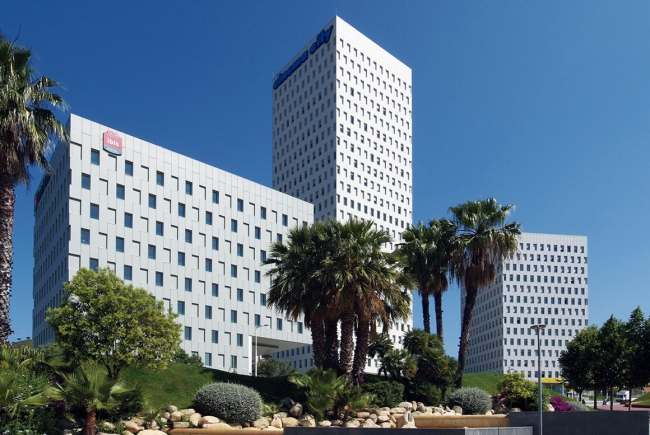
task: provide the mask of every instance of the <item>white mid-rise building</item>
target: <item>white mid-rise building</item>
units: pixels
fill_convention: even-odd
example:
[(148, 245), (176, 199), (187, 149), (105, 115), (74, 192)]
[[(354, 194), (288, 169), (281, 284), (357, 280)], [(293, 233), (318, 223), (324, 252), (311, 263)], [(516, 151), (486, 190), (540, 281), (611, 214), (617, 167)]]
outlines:
[[(588, 326), (588, 263), (587, 238), (582, 236), (524, 233), (518, 238), (519, 250), (498, 266), (496, 283), (486, 291), (479, 293), (471, 324), (470, 343), (465, 373), (484, 372), (507, 373), (521, 370), (529, 380), (536, 380), (538, 376), (538, 364), (536, 332), (529, 328), (533, 325), (546, 325), (541, 331), (541, 378), (560, 378), (560, 368), (557, 360), (567, 343), (581, 330)], [(461, 301), (461, 314), (466, 294), (463, 290)]]
[[(275, 189), (314, 204), (314, 220), (333, 218), (343, 221), (353, 218), (374, 221), (377, 229), (385, 230), (394, 240), (386, 248), (392, 250), (401, 240), (401, 234), (412, 221), (412, 70), (339, 17), (335, 17), (316, 34), (281, 70), (272, 82), (273, 145), (272, 152), (272, 184)], [(399, 348), (402, 333), (412, 327), (410, 318), (407, 322), (392, 325), (389, 333)], [(299, 357), (292, 351), (275, 355), (298, 362), (298, 368), (302, 368), (300, 360), (311, 361), (301, 351)], [(377, 367), (378, 361), (369, 361), (371, 372)]]
[(255, 358), (254, 339), (258, 335), (259, 355), (310, 343), (310, 335), (301, 321), (291, 322), (266, 306), (266, 293), (270, 285), (261, 264), (271, 243), (286, 236), (288, 229), (298, 224), (313, 222), (313, 205), (306, 202), (94, 122), (71, 114), (67, 127), (72, 142), (57, 144), (50, 161), (53, 173), (40, 184), (35, 198), (33, 335), (36, 346), (54, 341), (53, 331), (46, 322), (47, 308), (60, 305), (63, 294), (63, 285), (81, 268), (110, 267), (127, 282), (146, 289), (181, 315), (177, 319), (183, 326), (182, 349), (201, 356), (206, 366), (249, 374)]

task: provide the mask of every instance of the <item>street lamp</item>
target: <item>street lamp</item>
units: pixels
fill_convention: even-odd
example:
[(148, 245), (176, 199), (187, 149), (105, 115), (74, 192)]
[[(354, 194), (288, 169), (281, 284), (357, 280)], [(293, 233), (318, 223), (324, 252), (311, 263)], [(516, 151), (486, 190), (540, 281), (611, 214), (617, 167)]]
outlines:
[(539, 431), (538, 435), (543, 435), (542, 424), (543, 426), (542, 415), (543, 417), (542, 390), (541, 363), (541, 344), (540, 331), (546, 328), (546, 324), (531, 325), (529, 329), (536, 331), (538, 348), (538, 388), (539, 396), (538, 401), (539, 423)]
[(257, 332), (258, 328), (265, 327), (269, 327), (268, 323), (263, 325), (259, 325), (255, 327), (255, 377), (257, 377), (258, 371), (258, 336)]

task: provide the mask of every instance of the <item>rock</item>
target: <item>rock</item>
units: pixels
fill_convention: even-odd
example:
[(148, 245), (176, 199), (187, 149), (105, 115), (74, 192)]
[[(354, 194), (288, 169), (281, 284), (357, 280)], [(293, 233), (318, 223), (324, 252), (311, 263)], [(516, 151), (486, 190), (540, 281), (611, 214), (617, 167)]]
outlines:
[(462, 415), (463, 413), (463, 411), (461, 407), (459, 406), (455, 406), (451, 409), (458, 415)]
[(386, 416), (390, 415), (390, 410), (380, 410), (378, 415), (381, 416), (383, 415)]
[(163, 418), (168, 419), (170, 419), (171, 415), (171, 413), (170, 412), (167, 412), (163, 413)]
[(443, 414), (443, 413), (436, 411), (432, 413), (432, 415), (437, 416), (442, 416)]
[(381, 423), (388, 422), (390, 420), (388, 415), (380, 415), (378, 416), (377, 417), (377, 422)]
[(274, 417), (271, 422), (270, 425), (270, 426), (281, 429), (283, 427), (281, 419), (278, 417)]
[(136, 417), (132, 417), (130, 420), (141, 426), (142, 426), (146, 423), (145, 422), (143, 419)]
[(443, 415), (451, 416), (455, 416), (457, 414), (453, 411), (445, 411)]
[(274, 417), (277, 415), (280, 418), (284, 418), (289, 417), (288, 413), (286, 412), (280, 412), (277, 414), (275, 414)]
[(372, 415), (371, 413), (369, 417), (375, 424), (377, 421), (377, 419), (378, 417), (376, 413), (372, 413)]
[(436, 413), (436, 412), (440, 414), (441, 415), (443, 415), (445, 411), (445, 409), (441, 407), (433, 407), (432, 410), (432, 412)]
[(200, 413), (192, 413), (188, 418), (188, 419), (192, 426), (197, 427), (199, 426), (199, 422), (202, 417)]
[(521, 409), (519, 408), (511, 408), (510, 412), (521, 412)]
[(356, 416), (358, 417), (356, 418), (363, 418), (364, 420), (368, 418), (370, 415), (370, 413), (368, 412), (357, 412)]
[(398, 408), (403, 408), (408, 411), (410, 411), (413, 409), (413, 405), (412, 402), (401, 402), (398, 406)]
[(267, 419), (263, 417), (264, 418), (260, 418), (254, 421), (251, 426), (255, 428), (262, 429), (263, 429), (269, 426), (269, 423)]
[(324, 420), (319, 423), (319, 426), (324, 427), (329, 427), (331, 426), (331, 422), (327, 420)]
[(416, 410), (423, 413), (427, 411), (426, 408), (422, 402), (418, 402), (417, 405)]
[(242, 429), (242, 425), (238, 423), (230, 423), (229, 426), (232, 429)]
[(172, 411), (170, 418), (168, 419), (172, 422), (177, 422), (181, 421), (183, 415), (182, 413), (178, 411), (174, 411), (173, 413)]
[(207, 423), (202, 426), (202, 428), (213, 429), (224, 429), (228, 430), (232, 427), (226, 423), (220, 422), (217, 423)]
[(499, 414), (503, 414), (507, 413), (507, 411), (506, 407), (502, 404), (499, 403), (494, 405), (494, 413)]
[(147, 425), (148, 428), (154, 430), (158, 430), (160, 427), (156, 421), (157, 420), (151, 420)]
[(379, 408), (380, 413), (381, 412), (384, 411), (390, 411), (391, 408), (389, 407), (383, 407)]
[(411, 411), (417, 410), (417, 402), (413, 401), (411, 402), (412, 408), (411, 406)]
[(296, 418), (290, 417), (284, 417), (286, 418), (281, 418), (283, 428), (284, 427), (297, 427), (298, 425), (298, 421)]
[(135, 434), (143, 430), (144, 428), (136, 423), (137, 422), (129, 421), (125, 421), (127, 422), (123, 422), (123, 423), (125, 430), (133, 434)]
[(304, 427), (316, 427), (316, 422), (314, 417), (309, 414), (304, 413), (299, 420), (299, 426)]
[(193, 409), (183, 409), (178, 411), (180, 412), (187, 417), (188, 417), (191, 415), (196, 413), (197, 412)]
[(190, 423), (188, 422), (176, 421), (174, 422), (173, 423), (173, 427), (174, 429), (179, 428), (188, 428), (190, 427)]
[(550, 403), (545, 406), (547, 407), (546, 411), (553, 412), (556, 410), (554, 408)]
[(489, 416), (493, 415), (493, 411), (491, 410), (489, 410), (485, 412), (485, 415)]
[(333, 420), (332, 422), (331, 420), (331, 425), (334, 426), (341, 426), (343, 425), (343, 421), (339, 420)]
[[(122, 435), (131, 435), (131, 432), (125, 430), (125, 431), (122, 432)], [(70, 435), (73, 433), (69, 431), (67, 431), (71, 433), (66, 433), (65, 429), (62, 433), (62, 435)]]
[(178, 411), (178, 409), (177, 407), (173, 405), (170, 405), (166, 407), (166, 411), (170, 413), (172, 413)]
[(412, 413), (408, 411), (404, 414), (403, 414), (401, 418), (397, 420), (397, 427), (400, 428), (415, 428), (415, 422), (413, 418)]
[(296, 403), (290, 397), (286, 397), (282, 399), (281, 398), (280, 403), (281, 407), (287, 410), (291, 409)]
[(392, 427), (390, 422), (382, 422), (379, 426), (382, 428), (390, 428)]
[(452, 410), (447, 406), (444, 407), (445, 411), (449, 412)]
[(391, 414), (387, 417), (389, 417), (389, 422), (394, 423), (396, 423), (397, 420), (396, 419), (397, 417), (395, 415)]
[(369, 418), (365, 420), (361, 427), (368, 428), (377, 428), (379, 427), (376, 423), (372, 421), (373, 420)]
[(301, 404), (300, 403), (296, 403), (293, 407), (291, 407), (288, 414), (295, 418), (299, 418), (302, 414), (303, 412), (303, 408)]
[(203, 427), (206, 424), (214, 424), (222, 422), (217, 417), (211, 416), (204, 416), (199, 419), (198, 424), (199, 427)]
[(104, 428), (109, 430), (114, 431), (115, 427), (116, 426), (112, 423), (108, 422), (102, 422), (101, 425)]
[(167, 418), (162, 417), (158, 420), (163, 424), (166, 424), (168, 420)]
[(407, 410), (403, 407), (398, 407), (390, 409), (390, 413), (393, 414), (404, 414), (406, 411)]
[(355, 420), (352, 420), (347, 422), (342, 426), (345, 427), (360, 427), (360, 425), (359, 421)]

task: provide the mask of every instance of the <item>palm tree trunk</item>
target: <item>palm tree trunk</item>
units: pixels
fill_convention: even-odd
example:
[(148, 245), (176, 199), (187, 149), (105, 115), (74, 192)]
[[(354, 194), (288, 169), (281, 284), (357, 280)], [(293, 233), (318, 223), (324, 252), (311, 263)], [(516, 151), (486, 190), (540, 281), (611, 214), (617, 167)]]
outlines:
[(87, 414), (85, 424), (82, 433), (82, 435), (95, 435), (96, 417), (96, 412), (94, 411), (88, 411)]
[(319, 318), (318, 320), (312, 321), (310, 325), (312, 341), (312, 352), (314, 358), (314, 362), (317, 367), (324, 367), (325, 363), (325, 354), (326, 344), (324, 324)]
[(461, 388), (462, 386), (463, 375), (466, 362), (466, 357), (469, 345), (469, 336), (472, 317), (477, 297), (478, 289), (474, 288), (467, 288), (466, 293), (465, 306), (464, 306), (460, 339), (458, 360), (459, 366), (459, 376), (456, 381), (456, 388)]
[(424, 330), (429, 334), (431, 329), (430, 324), (430, 309), (429, 296), (427, 292), (421, 289), (420, 293), (422, 301), (422, 306), (424, 326)]
[(10, 326), (9, 307), (10, 309), (10, 294), (12, 282), (12, 265), (13, 261), (12, 252), (12, 240), (14, 220), (14, 208), (16, 195), (15, 195), (13, 179), (6, 173), (0, 175), (0, 345), (4, 345), (8, 344), (9, 337), (13, 332)]
[(359, 327), (357, 328), (356, 341), (352, 374), (352, 381), (354, 386), (363, 386), (364, 374), (367, 362), (370, 331), (370, 319), (359, 319), (358, 323)]
[(339, 367), (339, 358), (338, 360), (339, 350), (338, 325), (338, 319), (334, 318), (325, 319), (325, 337), (326, 345), (325, 343), (324, 369), (333, 369), (338, 371)]
[(435, 312), (436, 318), (436, 323), (437, 335), (441, 342), (444, 346), (444, 341), (443, 322), (442, 317), (443, 313), (442, 306), (442, 292), (435, 292), (434, 295)]
[(350, 307), (345, 309), (341, 319), (341, 341), (339, 363), (340, 374), (344, 374), (350, 377), (352, 369), (352, 360), (354, 344), (354, 325), (355, 315), (354, 310)]

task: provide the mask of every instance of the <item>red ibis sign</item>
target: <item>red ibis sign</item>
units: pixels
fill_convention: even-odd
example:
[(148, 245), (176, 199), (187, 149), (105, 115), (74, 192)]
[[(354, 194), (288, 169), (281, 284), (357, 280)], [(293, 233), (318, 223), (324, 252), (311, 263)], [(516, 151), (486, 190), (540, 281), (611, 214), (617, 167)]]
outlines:
[(122, 138), (115, 132), (111, 131), (107, 131), (103, 133), (103, 149), (108, 152), (114, 155), (122, 155)]

